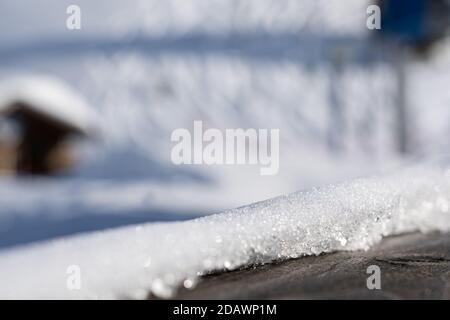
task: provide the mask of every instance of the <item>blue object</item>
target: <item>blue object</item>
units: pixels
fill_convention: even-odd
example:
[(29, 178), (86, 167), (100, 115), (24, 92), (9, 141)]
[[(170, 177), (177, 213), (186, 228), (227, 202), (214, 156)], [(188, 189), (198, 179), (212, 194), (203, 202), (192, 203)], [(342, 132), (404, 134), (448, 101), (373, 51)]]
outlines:
[(381, 2), (381, 21), (382, 25), (381, 34), (384, 34), (412, 44), (423, 42), (427, 40), (426, 19), (428, 19), (428, 0), (385, 0)]

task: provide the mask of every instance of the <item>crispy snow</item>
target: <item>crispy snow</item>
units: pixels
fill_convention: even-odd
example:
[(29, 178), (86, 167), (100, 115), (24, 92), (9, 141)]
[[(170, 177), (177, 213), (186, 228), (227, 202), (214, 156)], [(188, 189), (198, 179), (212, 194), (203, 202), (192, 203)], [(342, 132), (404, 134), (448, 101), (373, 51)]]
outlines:
[[(192, 288), (200, 275), (213, 270), (229, 270), (245, 266), (339, 250), (352, 250), (367, 249), (385, 236), (417, 230), (424, 232), (435, 230), (450, 231), (449, 201), (450, 197), (450, 170), (435, 166), (424, 166), (412, 168), (393, 174), (356, 180), (336, 185), (299, 192), (246, 206), (214, 215), (184, 222), (156, 224), (146, 224), (66, 238), (6, 251), (0, 253), (1, 298), (143, 298), (150, 292), (162, 297), (170, 297), (181, 284)], [(80, 290), (68, 290), (67, 283), (71, 278), (74, 265), (80, 268)]]

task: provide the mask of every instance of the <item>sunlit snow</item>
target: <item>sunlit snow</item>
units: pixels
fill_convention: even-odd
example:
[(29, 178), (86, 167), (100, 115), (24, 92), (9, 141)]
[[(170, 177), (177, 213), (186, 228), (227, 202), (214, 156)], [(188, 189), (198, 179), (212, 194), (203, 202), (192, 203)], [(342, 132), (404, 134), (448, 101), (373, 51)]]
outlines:
[[(283, 259), (293, 258), (338, 250), (351, 250), (366, 249), (380, 241), (383, 236), (417, 230), (424, 232), (436, 230), (450, 231), (449, 199), (450, 195), (450, 172), (445, 168), (430, 165), (417, 167), (384, 176), (361, 179), (331, 186), (303, 191), (246, 206), (214, 215), (185, 222), (146, 224), (66, 238), (2, 252), (0, 256), (0, 274), (9, 275), (1, 281), (0, 298), (143, 298), (151, 292), (157, 296), (170, 297), (181, 284), (192, 288), (200, 275), (213, 270), (231, 269)], [(81, 290), (69, 290), (67, 268), (73, 265), (79, 266), (81, 273)]]

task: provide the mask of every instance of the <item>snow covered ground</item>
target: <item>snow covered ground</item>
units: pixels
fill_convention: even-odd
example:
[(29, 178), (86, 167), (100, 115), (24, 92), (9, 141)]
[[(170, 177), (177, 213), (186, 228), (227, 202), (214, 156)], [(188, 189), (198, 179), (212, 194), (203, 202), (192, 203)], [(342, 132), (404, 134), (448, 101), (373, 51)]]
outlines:
[[(0, 283), (0, 297), (37, 297), (100, 298), (141, 297), (149, 290), (166, 297), (180, 284), (192, 285), (198, 272), (333, 250), (365, 248), (379, 240), (381, 235), (410, 230), (448, 230), (448, 175), (445, 168), (428, 167), (380, 178), (358, 180), (335, 186), (325, 186), (388, 170), (410, 160), (399, 157), (395, 144), (395, 70), (383, 50), (367, 41), (365, 1), (314, 0), (174, 1), (128, 1), (126, 11), (121, 1), (78, 1), (82, 11), (82, 31), (68, 31), (65, 27), (67, 1), (36, 0), (32, 3), (8, 0), (0, 2), (0, 92), (16, 77), (53, 76), (74, 88), (100, 116), (97, 138), (78, 147), (81, 166), (69, 175), (50, 179), (15, 179), (7, 176), (0, 179)], [(280, 173), (274, 176), (260, 176), (257, 168), (250, 166), (176, 166), (170, 162), (171, 132), (178, 128), (192, 128), (193, 120), (201, 120), (210, 128), (280, 128)], [(412, 138), (417, 154), (446, 153), (450, 128), (450, 94), (447, 88), (450, 77), (450, 42), (444, 41), (428, 61), (416, 61), (407, 65)], [(345, 125), (340, 132), (340, 146), (330, 147), (330, 137), (336, 138), (335, 124), (328, 111), (333, 103), (345, 106)], [(66, 268), (71, 265), (80, 265), (84, 287), (79, 291), (68, 291)], [(299, 190), (309, 190), (201, 219), (179, 222), (291, 193)], [(71, 237), (67, 235), (125, 226), (132, 226)], [(36, 15), (36, 6), (49, 9)], [(175, 221), (170, 223), (141, 223)]]
[[(338, 155), (328, 149), (330, 68), (326, 51), (327, 43), (352, 37), (355, 46), (365, 31), (364, 8), (357, 0), (346, 6), (348, 17), (342, 21), (337, 15), (338, 2), (299, 1), (190, 2), (183, 5), (170, 1), (136, 1), (124, 12), (120, 2), (78, 2), (82, 11), (83, 30), (72, 32), (65, 29), (66, 3), (40, 0), (40, 6), (48, 9), (44, 18), (34, 13), (33, 6), (14, 1), (2, 1), (0, 12), (5, 13), (0, 22), (0, 92), (11, 86), (11, 79), (44, 76), (56, 77), (75, 89), (99, 115), (97, 139), (81, 146), (78, 153), (82, 164), (72, 176), (34, 181), (2, 178), (0, 182), (0, 248), (75, 233), (147, 221), (183, 220), (239, 206), (310, 187), (339, 181), (373, 172), (397, 162), (391, 139), (393, 128), (388, 94), (377, 100), (370, 97), (376, 92), (389, 90), (391, 73), (385, 63), (368, 68), (363, 64), (350, 65), (342, 76), (347, 87), (340, 88), (349, 106), (349, 126), (344, 140), (346, 150)], [(210, 128), (281, 128), (280, 171), (278, 175), (262, 177), (254, 166), (175, 166), (170, 162), (171, 132), (178, 128), (191, 128), (194, 120), (201, 120)], [(363, 84), (371, 88), (369, 96), (354, 98)], [(377, 120), (369, 126), (366, 115), (374, 116)], [(211, 19), (211, 15), (219, 11), (222, 19)], [(14, 22), (18, 28), (6, 28)], [(371, 109), (367, 102), (376, 103)]]

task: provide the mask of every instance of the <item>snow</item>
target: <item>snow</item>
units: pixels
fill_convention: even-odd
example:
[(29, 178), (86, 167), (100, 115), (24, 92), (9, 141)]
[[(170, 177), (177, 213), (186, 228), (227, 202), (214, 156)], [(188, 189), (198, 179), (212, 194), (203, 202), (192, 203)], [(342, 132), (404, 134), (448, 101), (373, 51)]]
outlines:
[[(264, 33), (279, 33), (288, 32), (294, 34), (302, 32), (324, 32), (336, 34), (363, 34), (367, 31), (365, 21), (367, 3), (360, 0), (347, 0), (344, 8), (339, 0), (263, 0), (215, 1), (187, 0), (182, 3), (176, 0), (161, 1), (157, 0), (130, 0), (125, 9), (121, 0), (99, 0), (94, 3), (88, 0), (78, 0), (76, 4), (80, 7), (82, 15), (82, 31), (69, 33), (65, 27), (66, 9), (74, 1), (64, 0), (56, 2), (49, 0), (35, 0), (31, 6), (23, 1), (3, 0), (0, 5), (0, 12), (14, 12), (14, 15), (4, 15), (0, 21), (0, 37), (5, 45), (14, 45), (29, 42), (59, 38), (71, 39), (108, 38), (126, 38), (141, 34), (154, 37), (196, 33), (221, 34), (260, 31)], [(44, 15), (35, 15), (35, 7), (46, 8)]]
[[(74, 178), (32, 181), (0, 181), (0, 218), (6, 231), (0, 234), (0, 247), (51, 238), (55, 236), (116, 226), (107, 220), (122, 221), (127, 224), (148, 221), (180, 220), (213, 213), (302, 189), (336, 182), (370, 173), (396, 162), (394, 150), (388, 143), (392, 140), (391, 105), (384, 99), (380, 101), (371, 99), (375, 94), (391, 86), (391, 73), (385, 65), (377, 66), (367, 72), (364, 66), (352, 66), (343, 80), (350, 84), (341, 91), (349, 106), (349, 127), (343, 138), (345, 151), (340, 155), (328, 150), (325, 144), (328, 127), (328, 67), (322, 64), (311, 70), (304, 62), (279, 59), (278, 55), (257, 60), (238, 51), (231, 54), (215, 53), (205, 54), (181, 50), (164, 54), (129, 49), (111, 53), (84, 51), (80, 54), (34, 55), (23, 57), (9, 65), (0, 63), (1, 78), (5, 84), (15, 74), (47, 71), (78, 90), (101, 117), (97, 124), (102, 138), (92, 141), (77, 152), (82, 164), (72, 173)], [(257, 168), (242, 166), (174, 166), (170, 160), (172, 130), (179, 128), (192, 128), (193, 122), (200, 119), (210, 128), (280, 128), (280, 170), (277, 176), (261, 177)], [(369, 109), (375, 114), (374, 130), (370, 131), (364, 126)], [(367, 95), (358, 94), (364, 86), (371, 89)], [(361, 145), (372, 147), (367, 155)]]
[(90, 134), (94, 132), (96, 123), (98, 120), (94, 111), (87, 103), (81, 95), (71, 88), (67, 86), (64, 82), (55, 77), (39, 75), (30, 75), (12, 78), (7, 80), (6, 83), (0, 84), (0, 112), (8, 112), (7, 108), (13, 103), (18, 102), (24, 103), (39, 112), (54, 118), (59, 121), (74, 127), (86, 134)]
[[(381, 236), (413, 230), (448, 230), (448, 169), (428, 165), (399, 173), (340, 184), (336, 183), (394, 166), (400, 161), (395, 144), (395, 73), (391, 62), (379, 58), (385, 54), (362, 40), (368, 33), (365, 22), (367, 1), (311, 0), (179, 1), (129, 1), (126, 9), (120, 0), (77, 1), (82, 11), (82, 30), (70, 32), (65, 28), (66, 8), (72, 1), (37, 0), (24, 6), (23, 1), (3, 0), (0, 4), (0, 92), (44, 102), (37, 107), (86, 128), (94, 122), (102, 137), (79, 147), (81, 164), (71, 176), (33, 180), (0, 178), (0, 297), (99, 298), (143, 297), (150, 291), (162, 297), (170, 296), (181, 283), (196, 284), (198, 273), (335, 250), (365, 249), (380, 240)], [(202, 120), (210, 128), (280, 128), (280, 173), (273, 177), (262, 177), (251, 167), (175, 167), (170, 161), (170, 134), (176, 128), (191, 128), (194, 120)], [(448, 149), (449, 114), (450, 42), (446, 41), (431, 60), (408, 65), (412, 134), (417, 151), (431, 154)], [(329, 111), (333, 88), (345, 109), (345, 129), (341, 133), (342, 151), (330, 151), (327, 144), (331, 122)], [(67, 267), (79, 264), (82, 274), (82, 291), (67, 291)], [(182, 221), (296, 191), (307, 190), (196, 220)], [(343, 45), (344, 66), (338, 75), (332, 59)], [(132, 224), (138, 225), (71, 236), (67, 235)], [(91, 118), (90, 107), (102, 116)], [(36, 8), (47, 8), (44, 14), (36, 15)], [(177, 222), (140, 224), (172, 220)]]
[(147, 160), (136, 162), (137, 155), (129, 151), (126, 157), (107, 154), (105, 162), (97, 160), (96, 166), (88, 169), (80, 169), (83, 173), (72, 178), (62, 177), (51, 179), (0, 179), (0, 250), (16, 245), (82, 232), (96, 230), (130, 224), (155, 221), (184, 220), (218, 212), (287, 193), (300, 188), (308, 188), (367, 174), (375, 170), (375, 166), (355, 165), (354, 159), (343, 158), (340, 162), (330, 160), (325, 153), (319, 158), (319, 153), (304, 154), (300, 163), (294, 156), (296, 152), (290, 157), (283, 156), (283, 169), (275, 176), (261, 176), (257, 168), (244, 166), (208, 167), (198, 171), (196, 175), (188, 172), (177, 172), (175, 165), (171, 171)]
[[(450, 172), (449, 167), (429, 164), (413, 167), (385, 175), (360, 179), (321, 188), (315, 188), (260, 202), (214, 215), (184, 222), (160, 223), (145, 224), (65, 238), (4, 251), (0, 255), (0, 275), (9, 275), (3, 278), (0, 293), (1, 298), (41, 298), (93, 299), (144, 298), (150, 292), (161, 297), (170, 297), (181, 284), (186, 283), (189, 288), (198, 281), (199, 275), (215, 270), (230, 270), (240, 267), (339, 250), (352, 250), (367, 249), (381, 240), (383, 236), (418, 230), (425, 232), (437, 230), (450, 231), (449, 201), (450, 197)], [(72, 265), (80, 269), (80, 290), (69, 290), (67, 286), (70, 276), (66, 272)]]

